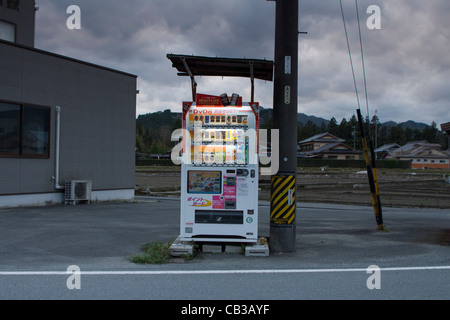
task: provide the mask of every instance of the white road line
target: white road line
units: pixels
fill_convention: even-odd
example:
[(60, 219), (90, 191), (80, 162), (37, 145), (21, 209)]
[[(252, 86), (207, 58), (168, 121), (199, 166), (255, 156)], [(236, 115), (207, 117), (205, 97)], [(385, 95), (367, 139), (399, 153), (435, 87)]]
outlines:
[[(328, 273), (351, 272), (367, 272), (369, 268), (348, 268), (346, 269), (271, 269), (249, 270), (184, 270), (146, 271), (81, 271), (77, 274), (84, 275), (155, 275), (193, 275), (226, 274), (281, 274), (312, 273)], [(61, 271), (0, 271), (0, 276), (38, 276), (69, 275), (74, 274), (73, 272)], [(438, 270), (450, 270), (450, 266), (424, 266), (420, 267), (394, 267), (380, 268), (380, 271), (415, 271)]]

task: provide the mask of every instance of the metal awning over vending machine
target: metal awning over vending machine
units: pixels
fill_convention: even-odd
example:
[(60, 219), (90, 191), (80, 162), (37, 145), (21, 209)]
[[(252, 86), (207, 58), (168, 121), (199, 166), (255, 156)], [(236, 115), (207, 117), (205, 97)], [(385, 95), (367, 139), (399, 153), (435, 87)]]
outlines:
[(266, 81), (273, 81), (273, 76), (274, 62), (269, 60), (261, 59), (247, 59), (197, 56), (189, 55), (167, 54), (167, 58), (172, 61), (173, 67), (177, 69), (179, 76), (189, 76), (191, 79), (193, 101), (196, 101), (196, 90), (197, 84), (195, 80), (195, 76), (208, 76), (231, 77), (245, 77), (251, 79), (251, 102), (254, 102), (254, 78)]

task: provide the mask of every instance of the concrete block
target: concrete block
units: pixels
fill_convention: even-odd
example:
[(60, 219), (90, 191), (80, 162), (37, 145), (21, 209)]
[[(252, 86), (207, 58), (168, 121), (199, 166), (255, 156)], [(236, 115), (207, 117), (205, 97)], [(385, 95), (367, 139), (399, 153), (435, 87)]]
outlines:
[(242, 252), (242, 248), (241, 245), (229, 245), (227, 244), (225, 248), (225, 253), (240, 253)]
[(194, 250), (194, 245), (190, 243), (184, 243), (179, 240), (179, 238), (177, 238), (172, 244), (169, 248), (169, 252), (172, 257), (178, 257), (186, 255), (192, 255)]
[(202, 246), (202, 252), (205, 253), (222, 253), (222, 244), (216, 244), (218, 245), (212, 244), (206, 244)]
[(250, 246), (246, 246), (245, 251), (245, 256), (254, 256), (265, 257), (269, 256), (269, 248), (267, 243), (263, 244), (257, 244)]

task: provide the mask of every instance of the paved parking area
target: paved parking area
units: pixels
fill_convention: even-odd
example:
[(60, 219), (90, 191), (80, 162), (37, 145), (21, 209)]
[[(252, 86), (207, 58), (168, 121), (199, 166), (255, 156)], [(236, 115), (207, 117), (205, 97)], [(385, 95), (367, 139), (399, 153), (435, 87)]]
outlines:
[[(117, 268), (135, 268), (136, 266), (128, 261), (129, 257), (139, 252), (142, 245), (148, 242), (169, 242), (179, 235), (179, 200), (172, 199), (146, 198), (142, 197), (133, 202), (116, 202), (85, 205), (4, 209), (0, 210), (0, 270), (26, 270), (45, 269), (72, 264), (84, 264), (90, 267), (103, 268), (109, 270)], [(384, 208), (385, 233), (377, 230), (371, 207), (342, 206), (300, 203), (297, 210), (297, 252), (290, 254), (272, 254), (263, 264), (282, 261), (285, 266), (324, 267), (346, 265), (368, 265), (375, 263), (393, 266), (399, 263), (419, 265), (450, 264), (450, 212), (444, 210), (426, 209)], [(265, 203), (260, 203), (259, 235), (269, 237), (269, 206)], [(252, 261), (236, 253), (233, 257), (237, 264)], [(213, 257), (191, 264), (198, 266), (219, 258)]]
[[(170, 242), (179, 235), (179, 214), (180, 204), (178, 199), (138, 197), (134, 202), (113, 202), (87, 205), (0, 209), (0, 278), (3, 288), (0, 293), (0, 299), (11, 298), (89, 299), (98, 297), (116, 299), (131, 298), (196, 299), (226, 299), (230, 297), (254, 299), (302, 298), (364, 298), (367, 294), (365, 269), (374, 264), (389, 272), (383, 278), (392, 277), (392, 290), (384, 290), (385, 295), (368, 296), (379, 298), (448, 298), (450, 261), (450, 212), (445, 210), (384, 208), (385, 231), (378, 231), (371, 207), (299, 203), (297, 211), (297, 249), (295, 253), (283, 254), (271, 253), (269, 257), (246, 257), (240, 253), (208, 254), (184, 263), (170, 263), (159, 265), (144, 265), (131, 263), (128, 258), (140, 252), (141, 245), (150, 242)], [(66, 276), (60, 281), (49, 283), (39, 272), (56, 272), (47, 276), (64, 274), (70, 265), (78, 265), (83, 272), (92, 272), (89, 284), (107, 282), (89, 291), (85, 282), (84, 291), (75, 294), (66, 288)], [(259, 236), (269, 237), (269, 207), (267, 203), (260, 203)], [(209, 281), (223, 281), (224, 288), (239, 280), (239, 287), (248, 281), (252, 284), (233, 293), (215, 285), (206, 289)], [(417, 286), (411, 281), (403, 286), (412, 275), (403, 271), (415, 270), (414, 281), (419, 284), (423, 294), (415, 295)], [(141, 281), (150, 281), (149, 286), (163, 284), (166, 290), (151, 291)], [(24, 275), (39, 275), (34, 281), (10, 276), (15, 272)], [(269, 283), (277, 283), (279, 294), (274, 295), (267, 291)], [(132, 287), (142, 288), (133, 294), (121, 291)], [(96, 271), (107, 278), (93, 278)], [(357, 280), (351, 275), (352, 271), (358, 274)], [(43, 280), (47, 289), (43, 291)], [(253, 285), (260, 285), (257, 291)], [(133, 284), (125, 284), (129, 280)]]

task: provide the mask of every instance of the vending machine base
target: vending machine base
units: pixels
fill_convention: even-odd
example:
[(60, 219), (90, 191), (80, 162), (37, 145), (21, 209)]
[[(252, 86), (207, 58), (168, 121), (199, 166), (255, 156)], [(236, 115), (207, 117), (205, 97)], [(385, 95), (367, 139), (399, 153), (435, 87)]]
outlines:
[(260, 240), (259, 242), (253, 245), (245, 247), (245, 256), (248, 256), (265, 257), (269, 256), (269, 247), (267, 242), (263, 242), (262, 244)]
[(179, 257), (192, 256), (195, 252), (194, 247), (196, 246), (200, 248), (202, 253), (244, 253), (245, 256), (265, 257), (269, 256), (269, 247), (265, 238), (261, 237), (256, 242), (248, 243), (213, 242), (204, 242), (182, 241), (179, 236), (170, 247), (169, 252), (172, 257)]
[(191, 242), (182, 242), (178, 236), (177, 239), (173, 242), (169, 248), (169, 252), (172, 257), (176, 257), (193, 255), (194, 253), (194, 244)]

